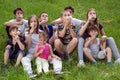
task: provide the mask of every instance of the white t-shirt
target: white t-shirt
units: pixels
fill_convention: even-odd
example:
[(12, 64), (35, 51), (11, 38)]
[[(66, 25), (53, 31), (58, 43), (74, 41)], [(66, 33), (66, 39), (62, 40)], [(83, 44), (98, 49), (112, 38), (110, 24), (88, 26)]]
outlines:
[[(19, 26), (20, 30), (20, 33), (24, 33), (26, 26), (27, 28), (28, 22), (28, 21), (24, 19), (23, 18), (24, 22), (23, 24)], [(8, 22), (17, 22), (16, 19), (13, 19)]]
[(99, 38), (95, 39), (97, 40), (97, 43), (90, 42), (90, 43), (89, 47), (90, 51), (95, 58), (96, 56), (100, 50), (100, 39)]
[[(73, 26), (79, 26), (79, 28), (84, 21), (74, 18), (73, 17), (71, 21), (73, 24)], [(55, 20), (58, 21), (62, 18), (58, 18), (58, 19)]]

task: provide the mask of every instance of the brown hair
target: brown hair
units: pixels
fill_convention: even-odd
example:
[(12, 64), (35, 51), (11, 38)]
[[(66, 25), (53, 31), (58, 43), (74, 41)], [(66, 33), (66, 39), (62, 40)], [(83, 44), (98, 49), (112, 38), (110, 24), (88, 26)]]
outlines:
[(70, 9), (74, 15), (74, 8), (72, 6), (68, 6), (63, 9), (66, 10)]
[(44, 37), (44, 38), (47, 42), (48, 39), (48, 36), (46, 32), (43, 31), (39, 33), (39, 38)]
[(38, 17), (39, 19), (39, 23), (41, 21), (40, 18), (43, 13), (46, 13), (47, 15), (47, 12), (44, 12), (44, 11), (40, 13)]
[(94, 30), (98, 32), (99, 34), (99, 28), (95, 25), (90, 25), (87, 29), (87, 33), (89, 33), (89, 32)]
[(14, 9), (13, 14), (15, 15), (17, 11), (22, 11), (22, 13), (24, 13), (23, 9), (18, 7), (19, 8)]
[(9, 33), (13, 30), (15, 29), (18, 30), (18, 27), (14, 26), (11, 26), (9, 29)]
[[(94, 26), (95, 24), (98, 28), (98, 18), (96, 13), (96, 19), (94, 21)], [(88, 10), (86, 16), (86, 22), (88, 19), (88, 13), (93, 10), (95, 11), (95, 9), (91, 8), (93, 9)], [(88, 26), (91, 25), (90, 22)]]
[(29, 32), (31, 28), (30, 25), (30, 21), (32, 17), (35, 17), (37, 21), (37, 28), (36, 33), (40, 32), (38, 31), (39, 27), (38, 29), (39, 25), (38, 19), (36, 15), (33, 15), (29, 17), (28, 22)]

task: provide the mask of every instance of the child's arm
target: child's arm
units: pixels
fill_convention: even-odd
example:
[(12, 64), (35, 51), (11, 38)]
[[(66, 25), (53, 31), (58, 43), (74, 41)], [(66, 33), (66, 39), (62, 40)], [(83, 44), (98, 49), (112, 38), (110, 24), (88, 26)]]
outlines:
[(4, 25), (7, 26), (16, 26), (21, 25), (25, 22), (22, 20), (18, 22), (5, 22)]
[(61, 24), (62, 22), (61, 18), (58, 19), (51, 22), (52, 25)]
[(106, 41), (104, 41), (100, 40), (100, 49), (102, 50), (106, 48)]
[(76, 37), (76, 34), (74, 30), (73, 30), (71, 25), (70, 24), (69, 29), (71, 34), (69, 34), (73, 37), (72, 38)]
[(86, 39), (85, 42), (84, 47), (87, 48), (88, 48), (89, 45), (92, 40), (92, 38), (90, 37)]
[(57, 32), (59, 33), (58, 36), (62, 38), (65, 36), (67, 26), (63, 26), (65, 27), (60, 31)]
[(38, 49), (38, 45), (36, 45), (34, 53), (34, 57), (38, 57), (39, 55), (43, 53), (43, 49), (42, 48), (39, 52)]
[(51, 45), (49, 45), (50, 49), (51, 56), (61, 61), (61, 58), (57, 56), (54, 54), (53, 53)]
[(20, 42), (20, 39), (17, 35), (15, 38), (17, 43), (18, 43), (19, 46), (21, 50), (24, 50), (25, 48), (25, 44), (26, 43), (22, 42), (22, 39)]
[(27, 38), (26, 37), (26, 42), (25, 40), (28, 50), (30, 48), (31, 42), (31, 37), (34, 31), (34, 27), (33, 26), (30, 30), (30, 31)]

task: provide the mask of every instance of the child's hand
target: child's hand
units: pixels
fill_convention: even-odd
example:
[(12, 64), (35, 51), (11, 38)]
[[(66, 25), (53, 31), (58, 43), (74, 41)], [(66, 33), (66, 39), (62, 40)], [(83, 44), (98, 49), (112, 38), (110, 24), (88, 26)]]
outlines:
[(59, 61), (63, 60), (61, 58), (57, 56), (56, 59), (58, 59)]
[(90, 22), (92, 20), (93, 16), (91, 15), (88, 16), (88, 21)]
[(30, 22), (30, 27), (34, 27), (34, 22), (32, 22), (31, 24)]
[(19, 40), (19, 36), (17, 35), (16, 34), (15, 38), (14, 38), (16, 42), (17, 42), (21, 41)]
[(103, 35), (101, 39), (102, 42), (105, 42), (107, 40), (107, 36), (105, 36)]
[(31, 27), (30, 32), (31, 35), (34, 31), (34, 27)]
[(42, 54), (44, 50), (45, 49), (41, 49), (39, 52), (39, 54)]
[(46, 20), (42, 20), (39, 24), (44, 24), (48, 22)]

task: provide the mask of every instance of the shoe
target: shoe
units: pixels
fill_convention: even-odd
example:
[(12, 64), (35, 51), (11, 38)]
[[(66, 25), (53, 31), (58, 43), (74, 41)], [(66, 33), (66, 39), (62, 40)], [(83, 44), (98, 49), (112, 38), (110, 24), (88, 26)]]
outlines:
[(108, 65), (113, 65), (113, 63), (111, 62), (107, 62)]
[(94, 65), (98, 65), (99, 64), (95, 61), (91, 63)]
[(34, 74), (30, 73), (29, 76), (29, 78), (33, 78), (37, 76), (38, 75)]
[(119, 57), (116, 61), (115, 59), (115, 63), (120, 64), (120, 59)]
[(79, 67), (85, 67), (84, 61), (83, 60), (79, 60), (79, 63), (76, 65)]

